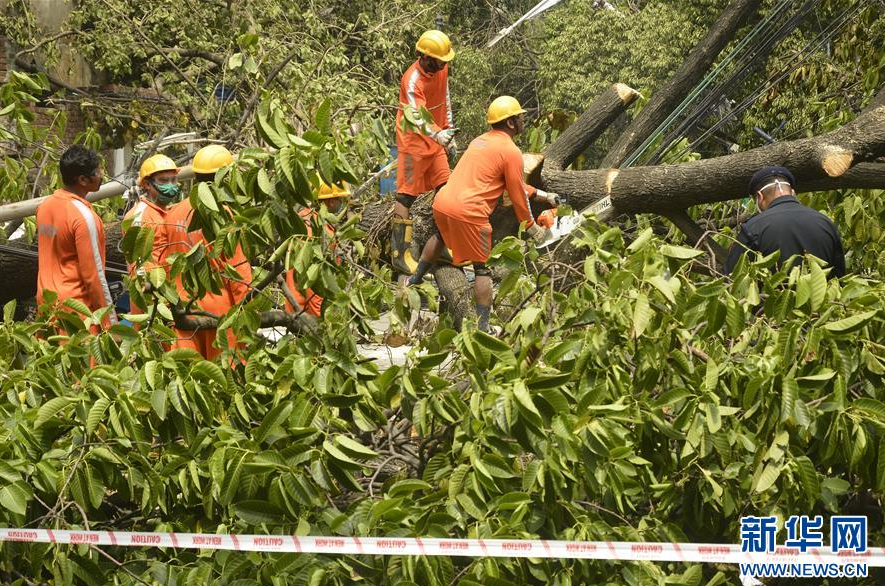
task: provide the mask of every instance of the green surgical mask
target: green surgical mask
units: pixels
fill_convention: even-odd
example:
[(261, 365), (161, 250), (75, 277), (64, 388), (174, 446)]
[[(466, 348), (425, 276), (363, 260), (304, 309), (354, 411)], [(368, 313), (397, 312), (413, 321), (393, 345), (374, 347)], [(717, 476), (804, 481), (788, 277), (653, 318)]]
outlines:
[(158, 202), (165, 205), (177, 201), (180, 195), (180, 189), (179, 185), (175, 183), (165, 184), (159, 184), (153, 183), (153, 187), (158, 191), (158, 196), (157, 198)]

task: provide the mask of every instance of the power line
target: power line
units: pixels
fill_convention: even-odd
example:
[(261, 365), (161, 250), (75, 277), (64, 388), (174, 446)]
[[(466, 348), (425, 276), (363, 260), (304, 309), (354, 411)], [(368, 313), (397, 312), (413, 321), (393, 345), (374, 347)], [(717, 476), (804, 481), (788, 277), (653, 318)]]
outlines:
[(732, 118), (748, 109), (757, 99), (789, 75), (796, 68), (810, 59), (817, 50), (831, 40), (835, 33), (857, 18), (865, 7), (869, 4), (869, 0), (860, 0), (846, 10), (800, 50), (796, 57), (802, 57), (797, 61), (792, 61), (770, 76), (765, 84), (752, 93), (739, 104), (721, 118), (697, 138), (676, 154), (675, 158), (680, 158), (689, 152), (721, 128)]
[(735, 48), (731, 50), (721, 62), (714, 67), (683, 101), (625, 161), (621, 166), (628, 167), (635, 163), (655, 141), (698, 97), (729, 65), (741, 55), (745, 48), (749, 46), (770, 24), (779, 15), (792, 4), (795, 0), (781, 0), (781, 2), (758, 23), (751, 30), (738, 44)]
[(714, 111), (716, 107), (757, 69), (763, 64), (776, 46), (794, 32), (812, 10), (821, 4), (821, 0), (807, 0), (797, 12), (772, 31), (758, 44), (747, 51), (739, 65), (726, 80), (710, 91), (701, 103), (673, 130), (665, 137), (661, 144), (643, 164), (658, 164), (678, 139), (686, 134)]

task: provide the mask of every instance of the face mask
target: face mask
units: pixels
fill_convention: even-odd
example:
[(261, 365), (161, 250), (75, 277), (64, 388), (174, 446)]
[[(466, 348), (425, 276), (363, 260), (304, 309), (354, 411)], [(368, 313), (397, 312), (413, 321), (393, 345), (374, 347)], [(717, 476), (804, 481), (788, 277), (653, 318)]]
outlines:
[(174, 183), (166, 184), (159, 184), (153, 183), (153, 187), (158, 191), (158, 196), (157, 198), (158, 202), (165, 205), (172, 202), (177, 201), (180, 195), (180, 189), (179, 185)]

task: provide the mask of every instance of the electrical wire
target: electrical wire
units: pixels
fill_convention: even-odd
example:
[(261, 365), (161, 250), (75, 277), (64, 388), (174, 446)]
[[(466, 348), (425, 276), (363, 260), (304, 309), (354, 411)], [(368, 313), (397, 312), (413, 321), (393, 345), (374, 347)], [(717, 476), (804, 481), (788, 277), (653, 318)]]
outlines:
[(807, 0), (797, 12), (772, 31), (756, 46), (749, 49), (741, 62), (727, 79), (709, 92), (705, 97), (685, 118), (676, 128), (669, 132), (655, 151), (642, 163), (648, 165), (659, 164), (668, 152), (681, 137), (686, 135), (715, 110), (722, 102), (730, 94), (764, 63), (776, 46), (794, 32), (810, 13), (821, 4), (822, 0)]
[(833, 36), (844, 27), (858, 18), (862, 11), (870, 4), (870, 0), (859, 0), (855, 4), (846, 10), (800, 50), (796, 57), (800, 59), (792, 61), (770, 76), (763, 85), (751, 94), (694, 140), (675, 155), (676, 160), (680, 158), (691, 151), (730, 121), (734, 117), (748, 109), (760, 97), (785, 78), (798, 67), (810, 59), (820, 47), (831, 41)]
[(726, 68), (741, 55), (748, 46), (774, 22), (775, 18), (791, 6), (795, 0), (781, 0), (781, 2), (758, 23), (750, 31), (726, 56), (720, 63), (716, 65), (690, 93), (683, 101), (630, 156), (625, 160), (621, 167), (628, 167), (634, 164), (669, 126), (682, 114), (715, 79), (719, 77)]

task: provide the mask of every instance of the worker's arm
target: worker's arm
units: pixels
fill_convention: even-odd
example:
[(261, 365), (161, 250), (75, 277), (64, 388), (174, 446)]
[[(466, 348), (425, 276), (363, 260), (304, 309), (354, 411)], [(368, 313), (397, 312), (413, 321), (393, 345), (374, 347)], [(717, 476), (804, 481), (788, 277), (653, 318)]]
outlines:
[(740, 228), (737, 241), (732, 246), (727, 257), (724, 268), (724, 273), (728, 275), (732, 273), (741, 256), (747, 251), (751, 249), (752, 239), (742, 223)]
[(523, 167), (522, 158), (517, 148), (504, 153), (504, 171), (505, 187), (510, 197), (515, 215), (520, 222), (526, 222), (526, 229), (534, 223), (529, 204), (529, 196), (535, 192), (535, 188), (525, 184), (523, 180)]
[[(426, 98), (422, 81), (418, 71), (414, 70), (407, 81), (406, 93), (407, 103), (405, 106), (411, 109), (415, 118), (420, 118), (420, 111), (422, 107), (426, 107)], [(423, 133), (432, 136), (443, 130), (431, 120), (430, 122), (423, 122), (419, 127)]]
[[(99, 234), (103, 227), (92, 211), (84, 204), (78, 201), (73, 201), (78, 213), (74, 218), (72, 225), (77, 256), (78, 270), (80, 278), (87, 296), (87, 304), (93, 311), (113, 304), (105, 273), (105, 252)], [(115, 316), (112, 311), (111, 323), (116, 323)]]

